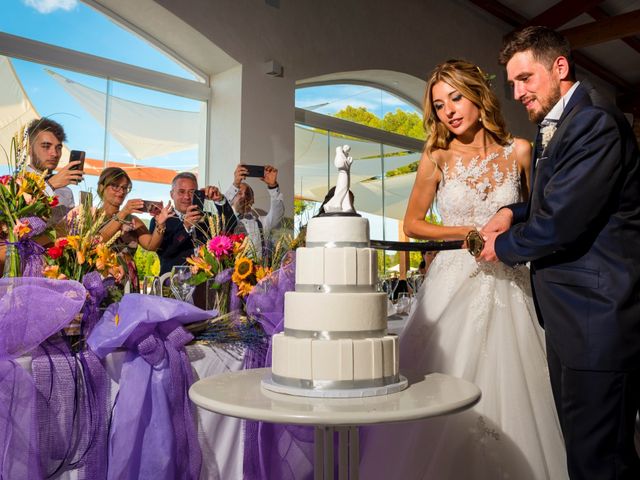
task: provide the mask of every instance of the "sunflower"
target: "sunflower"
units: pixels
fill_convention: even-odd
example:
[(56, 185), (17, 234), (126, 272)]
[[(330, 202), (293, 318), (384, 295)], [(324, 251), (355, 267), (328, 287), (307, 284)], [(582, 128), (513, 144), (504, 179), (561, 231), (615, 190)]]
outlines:
[(233, 276), (239, 280), (243, 280), (253, 273), (254, 266), (252, 260), (246, 257), (241, 257), (236, 260), (235, 265), (234, 272)]

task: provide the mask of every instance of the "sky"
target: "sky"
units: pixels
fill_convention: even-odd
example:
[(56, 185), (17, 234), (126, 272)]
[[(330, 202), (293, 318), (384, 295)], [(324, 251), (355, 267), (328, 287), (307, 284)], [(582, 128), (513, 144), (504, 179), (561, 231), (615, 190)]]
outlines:
[[(197, 76), (135, 34), (117, 25), (101, 13), (77, 0), (2, 0), (3, 13), (0, 17), (0, 31), (150, 69), (200, 82)], [(63, 125), (68, 137), (66, 145), (69, 150), (84, 150), (89, 158), (131, 163), (136, 162), (129, 152), (112, 136), (105, 137), (104, 126), (94, 118), (45, 71), (49, 69), (67, 78), (98, 91), (140, 103), (161, 107), (196, 112), (202, 108), (201, 102), (124, 84), (74, 72), (13, 58), (13, 65), (32, 103), (40, 115), (52, 118)], [(398, 108), (407, 109), (407, 104), (390, 94), (374, 88), (360, 85), (340, 85), (297, 89), (296, 94), (296, 106), (309, 109), (318, 113), (331, 115), (347, 106), (364, 107), (381, 118), (388, 112), (393, 112)], [(192, 150), (141, 160), (138, 165), (150, 165), (182, 170), (195, 169), (198, 163), (198, 151)], [(135, 181), (129, 198), (142, 198), (150, 200), (168, 200), (169, 186)], [(97, 176), (85, 176), (85, 180), (77, 187), (72, 188), (78, 199), (80, 190), (96, 191)], [(371, 217), (372, 231), (381, 230), (381, 218)], [(387, 228), (388, 233), (398, 229), (394, 220), (393, 225)], [(394, 234), (387, 239), (396, 239)]]

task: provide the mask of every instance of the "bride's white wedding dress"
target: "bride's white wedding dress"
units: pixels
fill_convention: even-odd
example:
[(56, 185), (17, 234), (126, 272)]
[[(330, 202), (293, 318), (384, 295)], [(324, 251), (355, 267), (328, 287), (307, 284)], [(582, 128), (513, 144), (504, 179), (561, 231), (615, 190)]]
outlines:
[[(535, 479), (561, 480), (567, 478), (564, 448), (560, 427), (556, 416), (546, 363), (544, 333), (537, 322), (532, 299), (528, 268), (479, 263), (466, 251), (441, 251), (435, 258), (417, 295), (416, 301), (400, 340), (401, 370), (422, 373), (441, 372), (466, 379), (476, 384), (482, 390), (482, 398), (474, 408), (458, 414), (417, 422), (366, 428), (363, 437), (361, 455), (361, 479), (431, 479), (435, 480), (500, 479), (522, 480)], [(443, 178), (437, 193), (437, 207), (444, 225), (473, 225), (479, 228), (502, 206), (518, 201), (520, 197), (519, 177), (512, 144), (482, 159), (477, 156), (459, 157), (443, 167)]]

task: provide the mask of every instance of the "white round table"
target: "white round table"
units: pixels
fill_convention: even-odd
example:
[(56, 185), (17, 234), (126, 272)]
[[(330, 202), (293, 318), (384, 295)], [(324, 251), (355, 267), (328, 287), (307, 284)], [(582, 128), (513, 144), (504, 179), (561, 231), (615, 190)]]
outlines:
[(465, 380), (442, 374), (434, 373), (410, 383), (408, 388), (400, 392), (388, 395), (362, 398), (318, 398), (300, 397), (272, 392), (261, 388), (261, 380), (271, 374), (271, 368), (263, 368), (226, 373), (202, 379), (194, 383), (189, 391), (190, 398), (197, 405), (207, 410), (239, 418), (277, 423), (315, 426), (314, 479), (333, 479), (333, 434), (336, 430), (339, 435), (339, 478), (357, 480), (359, 461), (358, 427), (362, 425), (412, 421), (462, 411), (478, 403), (481, 393), (477, 386)]

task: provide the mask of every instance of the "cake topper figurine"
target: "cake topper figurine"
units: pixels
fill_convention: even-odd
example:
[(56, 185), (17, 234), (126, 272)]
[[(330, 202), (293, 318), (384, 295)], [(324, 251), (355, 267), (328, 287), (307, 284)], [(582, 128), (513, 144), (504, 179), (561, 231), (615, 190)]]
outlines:
[(336, 155), (333, 163), (338, 170), (338, 176), (334, 196), (324, 205), (324, 211), (328, 213), (356, 214), (349, 195), (350, 181), (350, 169), (353, 159), (349, 154), (351, 146), (345, 145), (336, 148)]

